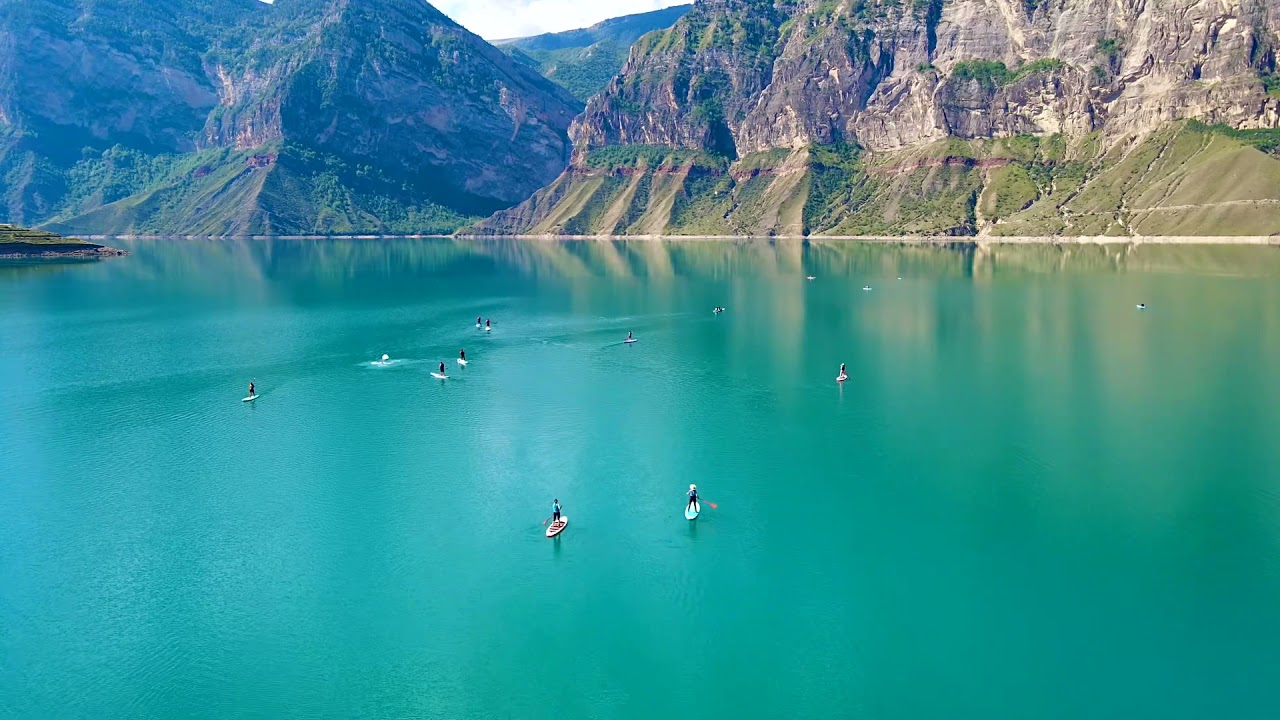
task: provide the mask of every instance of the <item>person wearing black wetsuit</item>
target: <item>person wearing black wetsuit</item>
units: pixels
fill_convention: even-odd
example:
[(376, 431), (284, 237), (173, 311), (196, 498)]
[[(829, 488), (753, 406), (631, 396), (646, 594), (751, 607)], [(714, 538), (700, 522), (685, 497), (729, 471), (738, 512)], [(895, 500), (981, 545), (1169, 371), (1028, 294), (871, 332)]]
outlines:
[(698, 510), (698, 494), (696, 484), (691, 484), (688, 493), (688, 502), (687, 509)]

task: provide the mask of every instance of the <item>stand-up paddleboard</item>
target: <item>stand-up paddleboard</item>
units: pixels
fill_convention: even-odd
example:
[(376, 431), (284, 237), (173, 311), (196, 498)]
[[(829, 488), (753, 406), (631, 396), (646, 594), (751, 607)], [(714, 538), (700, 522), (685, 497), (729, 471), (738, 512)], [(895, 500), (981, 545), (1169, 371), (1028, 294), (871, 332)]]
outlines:
[(456, 360), (457, 364), (464, 367), (468, 365), (468, 361), (460, 358)]
[(557, 536), (564, 530), (567, 525), (568, 518), (564, 515), (561, 515), (560, 519), (550, 524), (546, 532), (546, 537), (551, 538)]
[(840, 374), (836, 379), (838, 383), (842, 383), (847, 381), (848, 379), (848, 375), (846, 374)]
[(695, 502), (691, 508), (687, 503), (686, 505), (684, 515), (687, 520), (693, 520), (697, 518), (700, 512), (700, 503)]
[(241, 402), (252, 402), (257, 400), (260, 395), (256, 394), (245, 398)]
[(431, 375), (435, 378), (441, 380), (448, 380), (450, 376), (436, 372), (432, 372)]
[(638, 340), (633, 338), (631, 339), (624, 340), (624, 344), (633, 344), (637, 342), (638, 342)]

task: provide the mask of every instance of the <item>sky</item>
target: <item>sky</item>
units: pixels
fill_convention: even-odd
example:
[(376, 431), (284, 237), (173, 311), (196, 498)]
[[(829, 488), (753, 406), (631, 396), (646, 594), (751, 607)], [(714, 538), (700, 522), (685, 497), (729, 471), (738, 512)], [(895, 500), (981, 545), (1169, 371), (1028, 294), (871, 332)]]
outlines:
[(585, 27), (610, 18), (650, 11), (685, 3), (691, 0), (432, 0), (432, 4), (471, 31), (489, 40), (520, 37)]

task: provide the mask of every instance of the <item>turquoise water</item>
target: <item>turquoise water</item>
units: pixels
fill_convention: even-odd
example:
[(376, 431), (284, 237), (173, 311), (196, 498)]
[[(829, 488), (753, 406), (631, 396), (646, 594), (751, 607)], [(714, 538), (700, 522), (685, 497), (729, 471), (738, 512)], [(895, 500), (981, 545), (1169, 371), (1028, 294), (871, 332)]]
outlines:
[[(1280, 256), (1277, 248), (957, 249), (753, 242), (546, 242), (394, 241), (136, 241), (133, 256), (101, 264), (0, 266), (0, 717), (24, 718), (329, 717), (342, 718), (1271, 718), (1280, 716)], [(688, 482), (719, 506), (691, 524), (681, 516)], [(552, 497), (560, 498), (571, 524), (558, 541), (542, 536)], [(442, 384), (427, 375), (443, 359), (454, 378)], [(475, 316), (493, 318), (493, 333), (476, 332)], [(473, 362), (463, 371), (451, 362), (462, 347)], [(842, 361), (852, 377), (843, 388), (833, 381)], [(241, 403), (252, 378), (262, 397)]]

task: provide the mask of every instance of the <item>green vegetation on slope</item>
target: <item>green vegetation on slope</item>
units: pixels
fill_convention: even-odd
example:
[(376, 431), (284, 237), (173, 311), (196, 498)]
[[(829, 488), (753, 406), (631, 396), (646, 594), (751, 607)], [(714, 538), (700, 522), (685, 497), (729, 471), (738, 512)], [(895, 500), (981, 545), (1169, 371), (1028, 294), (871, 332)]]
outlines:
[(386, 177), (380, 170), (368, 165), (354, 165), (335, 157), (290, 142), (243, 152), (222, 148), (187, 154), (151, 155), (120, 147), (78, 162), (67, 174), (71, 191), (66, 211), (48, 222), (46, 227), (62, 232), (91, 233), (104, 226), (128, 234), (264, 234), (431, 233), (448, 234), (475, 220), (422, 198), (438, 189), (421, 187)]
[(0, 224), (0, 245), (80, 245), (91, 248), (93, 244), (77, 238), (65, 237), (53, 233), (7, 224)]
[(548, 34), (501, 43), (499, 47), (519, 61), (531, 66), (584, 102), (603, 90), (624, 65), (633, 44), (648, 33), (669, 28), (690, 10), (691, 5), (682, 5), (655, 11), (608, 20), (590, 28)]
[(1019, 66), (1010, 70), (1003, 62), (990, 60), (973, 60), (958, 62), (953, 69), (953, 77), (962, 80), (974, 80), (985, 87), (990, 88), (1009, 85), (1029, 76), (1060, 70), (1065, 66), (1062, 61), (1051, 58), (1042, 58)]
[(1171, 235), (1269, 235), (1280, 233), (1280, 158), (1262, 151), (1277, 152), (1276, 131), (1240, 131), (1185, 122), (1165, 128), (1131, 149), (1102, 152), (1098, 136), (1089, 136), (1070, 144), (1061, 136), (1027, 136), (967, 141), (953, 138), (899, 153), (870, 154), (851, 143), (758, 153), (736, 162), (653, 146), (610, 147), (592, 151), (575, 171), (558, 180), (557, 192), (572, 203), (547, 197), (553, 212), (538, 212), (539, 195), (521, 213), (500, 214), (480, 225), (480, 231), (583, 234), (750, 235), (940, 235), (944, 236)]

